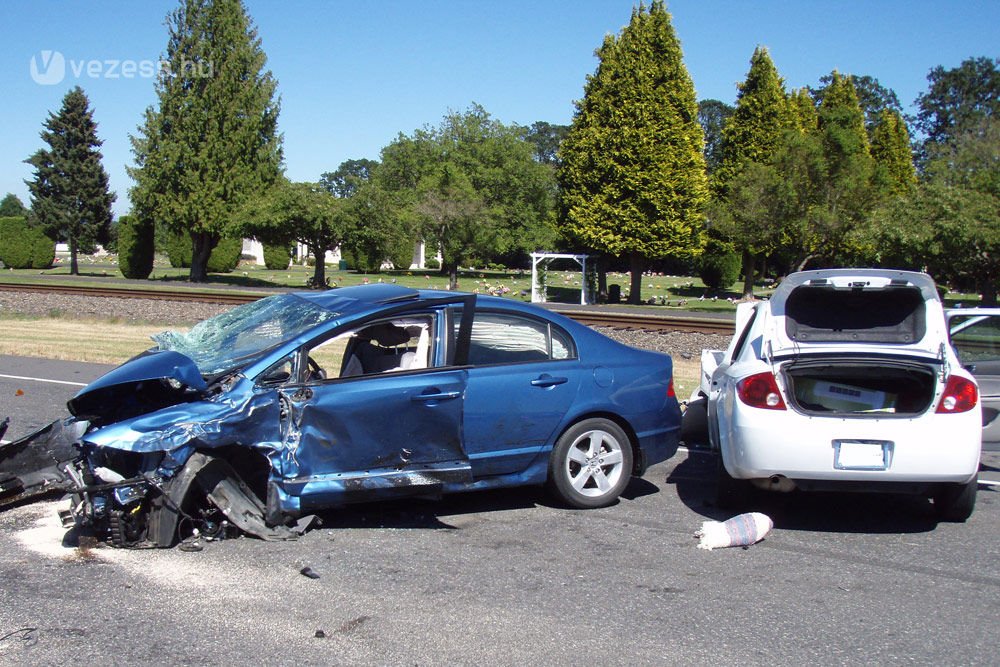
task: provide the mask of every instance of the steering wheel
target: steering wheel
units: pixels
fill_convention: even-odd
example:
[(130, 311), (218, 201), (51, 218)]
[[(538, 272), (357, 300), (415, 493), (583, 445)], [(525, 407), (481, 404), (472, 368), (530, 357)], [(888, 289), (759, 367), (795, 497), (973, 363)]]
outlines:
[(325, 380), (327, 376), (325, 370), (310, 356), (307, 361), (309, 370), (307, 380), (310, 381)]

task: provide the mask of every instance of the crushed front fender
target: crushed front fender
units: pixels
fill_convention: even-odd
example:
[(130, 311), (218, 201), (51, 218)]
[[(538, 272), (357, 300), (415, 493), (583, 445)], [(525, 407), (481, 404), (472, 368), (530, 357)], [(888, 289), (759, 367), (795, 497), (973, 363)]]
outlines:
[(56, 492), (63, 493), (71, 490), (75, 485), (65, 469), (65, 464), (78, 458), (80, 454), (77, 445), (88, 426), (88, 422), (71, 419), (54, 422), (18, 440), (0, 446), (0, 508), (40, 498)]

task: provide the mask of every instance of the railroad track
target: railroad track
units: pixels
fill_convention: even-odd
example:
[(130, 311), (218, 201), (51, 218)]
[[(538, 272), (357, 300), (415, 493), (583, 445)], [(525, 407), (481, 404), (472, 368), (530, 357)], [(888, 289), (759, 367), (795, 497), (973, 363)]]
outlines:
[[(212, 303), (231, 305), (238, 305), (252, 302), (267, 295), (263, 293), (228, 291), (158, 290), (131, 288), (114, 288), (55, 285), (0, 283), (0, 290), (42, 293), (52, 293), (96, 297), (107, 297)], [(639, 313), (610, 312), (595, 310), (561, 309), (556, 306), (553, 310), (589, 326), (600, 326), (621, 329), (630, 329), (652, 331), (676, 331), (731, 335), (734, 324), (729, 320), (702, 317), (658, 315)]]
[(262, 293), (244, 293), (232, 291), (198, 291), (178, 290), (174, 291), (128, 288), (110, 288), (79, 286), (29, 284), (8, 284), (0, 283), (0, 290), (45, 293), (67, 294), (80, 296), (125, 298), (210, 303), (233, 305), (249, 303), (266, 295)]

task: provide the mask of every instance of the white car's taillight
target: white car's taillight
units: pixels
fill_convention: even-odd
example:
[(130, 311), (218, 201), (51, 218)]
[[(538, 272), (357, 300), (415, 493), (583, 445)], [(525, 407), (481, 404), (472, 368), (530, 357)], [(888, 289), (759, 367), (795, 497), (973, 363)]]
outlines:
[(947, 380), (944, 392), (936, 409), (936, 413), (943, 414), (962, 413), (973, 409), (978, 401), (978, 390), (975, 384), (967, 379), (952, 375)]
[(774, 377), (770, 372), (764, 372), (744, 378), (737, 383), (737, 394), (741, 401), (751, 407), (776, 410), (785, 410), (786, 406)]

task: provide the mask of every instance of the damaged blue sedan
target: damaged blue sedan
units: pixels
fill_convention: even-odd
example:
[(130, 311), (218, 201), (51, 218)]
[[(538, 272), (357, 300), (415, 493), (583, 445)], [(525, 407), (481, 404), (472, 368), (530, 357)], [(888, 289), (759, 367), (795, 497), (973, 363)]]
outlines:
[(191, 535), (217, 536), (240, 532), (266, 539), (289, 539), (300, 533), (313, 513), (360, 501), (547, 483), (561, 503), (578, 509), (613, 504), (633, 476), (674, 454), (681, 415), (673, 389), (671, 357), (624, 346), (557, 313), (500, 298), (380, 284), (268, 297), (201, 322), (185, 334), (168, 332), (153, 337), (157, 345), (89, 385), (67, 403), (72, 416), (0, 448), (0, 505), (21, 503), (39, 495), (62, 492), (72, 497), (63, 522), (117, 547), (171, 546)]

